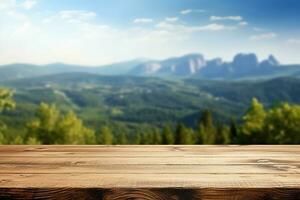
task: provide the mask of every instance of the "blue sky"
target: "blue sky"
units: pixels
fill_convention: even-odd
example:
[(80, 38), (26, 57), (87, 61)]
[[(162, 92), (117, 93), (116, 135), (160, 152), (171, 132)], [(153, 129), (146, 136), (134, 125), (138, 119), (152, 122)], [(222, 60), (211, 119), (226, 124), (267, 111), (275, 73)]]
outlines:
[(257, 53), (260, 60), (272, 53), (283, 63), (300, 63), (300, 0), (294, 0), (108, 0), (58, 0), (0, 0), (0, 64), (22, 62), (40, 64), (59, 62), (90, 65), (97, 65), (139, 58), (148, 58), (161, 59), (173, 56), (178, 56), (189, 53), (202, 53), (208, 58), (221, 57), (225, 60), (231, 60), (236, 53), (242, 52), (246, 53), (251, 52)]

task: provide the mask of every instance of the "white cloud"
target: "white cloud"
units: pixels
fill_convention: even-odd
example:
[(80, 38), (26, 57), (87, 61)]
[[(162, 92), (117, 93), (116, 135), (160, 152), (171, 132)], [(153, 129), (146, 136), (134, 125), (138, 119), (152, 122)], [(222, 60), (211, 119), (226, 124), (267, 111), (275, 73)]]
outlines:
[(28, 10), (29, 10), (38, 3), (37, 2), (36, 0), (26, 0), (22, 2), (18, 3), (17, 4), (16, 0), (0, 0), (0, 10), (13, 10), (17, 8), (22, 8)]
[(190, 14), (192, 11), (191, 9), (188, 9), (180, 11), (181, 14), (184, 15)]
[(239, 16), (211, 16), (210, 19), (212, 21), (220, 21), (227, 20), (238, 21), (242, 21), (243, 19), (243, 17)]
[[(29, 17), (28, 14), (26, 14), (18, 10), (19, 7), (23, 7), (19, 4), (17, 4), (15, 0), (0, 0), (0, 18), (2, 19), (2, 23), (9, 23), (8, 21), (13, 20), (14, 22), (9, 22), (12, 23), (19, 21), (23, 22), (24, 20), (28, 20)], [(0, 23), (0, 26), (1, 28), (1, 24)], [(1, 23), (1, 19), (0, 22)]]
[(251, 36), (250, 39), (254, 41), (268, 40), (273, 39), (277, 37), (277, 34), (273, 32), (269, 32), (271, 33), (267, 33), (256, 35)]
[(10, 9), (11, 8), (15, 7), (16, 3), (15, 0), (0, 0), (0, 10)]
[[(185, 53), (192, 51), (187, 43), (191, 43), (196, 48), (206, 36), (201, 37), (198, 42), (193, 39), (194, 33), (210, 31), (215, 31), (228, 30), (233, 28), (220, 24), (210, 24), (203, 26), (194, 26), (171, 22), (163, 21), (152, 28), (129, 27), (124, 29), (115, 28), (101, 24), (95, 21), (87, 21), (74, 25), (68, 21), (74, 18), (74, 12), (60, 12), (54, 15), (45, 15), (36, 21), (20, 23), (18, 26), (9, 24), (5, 25), (6, 29), (0, 31), (0, 57), (1, 63), (7, 63), (20, 62), (44, 64), (54, 62), (62, 62), (89, 65), (97, 65), (136, 58), (137, 57), (147, 57), (160, 58)], [(33, 40), (36, 45), (31, 45)]]
[(20, 6), (27, 10), (29, 10), (38, 3), (36, 2), (38, 1), (32, 0), (25, 0), (24, 2), (20, 4)]
[(165, 21), (170, 22), (174, 22), (178, 21), (178, 18), (176, 17), (167, 17), (165, 20)]
[(153, 19), (149, 18), (138, 18), (134, 20), (133, 23), (138, 24), (143, 24), (152, 23), (155, 21)]
[(156, 25), (156, 28), (158, 28), (171, 31), (175, 33), (176, 32), (180, 32), (184, 34), (186, 34), (196, 32), (215, 31), (222, 31), (233, 30), (237, 27), (231, 26), (227, 26), (222, 24), (218, 24), (216, 23), (200, 26), (189, 26), (180, 24), (176, 24), (165, 21), (161, 22)]
[(287, 41), (289, 44), (295, 44), (300, 45), (300, 39), (299, 39), (292, 38)]
[(69, 22), (79, 22), (88, 21), (93, 19), (98, 15), (94, 12), (81, 10), (63, 10), (58, 13), (58, 15), (60, 18)]
[(47, 24), (52, 22), (52, 19), (50, 18), (44, 18), (42, 21), (42, 23)]
[(207, 24), (209, 25), (192, 27), (191, 26), (190, 30), (195, 31), (217, 31), (232, 30), (236, 28), (232, 26), (225, 26), (227, 25), (212, 23), (214, 24)]
[(28, 19), (28, 16), (20, 12), (15, 11), (17, 10), (12, 9), (10, 10), (8, 10), (5, 14), (11, 18), (16, 20), (23, 21)]
[(177, 23), (179, 19), (176, 17), (168, 17), (166, 18), (162, 21), (156, 24), (155, 26), (156, 28), (167, 29), (171, 29), (180, 28), (183, 26), (181, 25), (178, 23)]
[(17, 30), (16, 28), (15, 34), (23, 34), (29, 31), (30, 31), (31, 27), (32, 29), (32, 24), (29, 22), (24, 22)]
[(180, 14), (185, 15), (190, 14), (194, 12), (198, 13), (202, 13), (206, 12), (206, 10), (198, 9), (188, 9), (180, 11)]
[(242, 21), (237, 24), (240, 26), (247, 26), (249, 23), (245, 21)]

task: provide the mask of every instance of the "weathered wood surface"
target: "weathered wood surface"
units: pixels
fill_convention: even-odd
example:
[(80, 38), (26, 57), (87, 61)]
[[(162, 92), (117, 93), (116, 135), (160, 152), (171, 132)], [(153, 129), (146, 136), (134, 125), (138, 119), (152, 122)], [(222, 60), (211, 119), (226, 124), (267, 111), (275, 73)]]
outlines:
[(112, 147), (106, 146), (0, 146), (0, 199), (101, 199), (108, 200), (137, 199), (186, 200), (190, 199), (207, 200), (300, 200), (300, 146), (116, 146)]

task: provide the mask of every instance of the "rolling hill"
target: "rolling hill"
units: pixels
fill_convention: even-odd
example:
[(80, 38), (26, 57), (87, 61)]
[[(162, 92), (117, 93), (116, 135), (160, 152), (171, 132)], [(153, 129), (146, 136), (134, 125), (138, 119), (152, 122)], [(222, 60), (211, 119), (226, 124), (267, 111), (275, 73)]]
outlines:
[[(9, 114), (1, 116), (9, 121), (9, 117), (27, 116), (32, 117), (32, 111), (42, 102), (58, 105), (65, 112), (70, 109), (74, 110), (92, 127), (97, 128), (97, 124), (104, 121), (111, 123), (124, 124), (127, 126), (138, 126), (142, 124), (150, 124), (156, 126), (162, 126), (162, 124), (169, 122), (183, 121), (192, 126), (194, 126), (199, 117), (200, 112), (204, 109), (208, 109), (212, 110), (216, 120), (227, 123), (232, 116), (239, 117), (246, 111), (252, 98), (256, 97), (267, 106), (271, 106), (275, 103), (284, 101), (294, 103), (300, 103), (300, 79), (296, 78), (279, 78), (270, 80), (252, 81), (236, 81), (214, 80), (207, 80), (191, 78), (183, 79), (165, 79), (153, 77), (123, 76), (104, 76), (87, 73), (78, 72), (74, 73), (64, 73), (17, 80), (3, 81), (0, 84), (3, 87), (8, 87), (15, 90), (15, 100), (17, 101), (18, 109)], [(22, 117), (17, 120), (19, 123), (23, 123), (26, 118)], [(31, 111), (29, 114), (29, 107)]]

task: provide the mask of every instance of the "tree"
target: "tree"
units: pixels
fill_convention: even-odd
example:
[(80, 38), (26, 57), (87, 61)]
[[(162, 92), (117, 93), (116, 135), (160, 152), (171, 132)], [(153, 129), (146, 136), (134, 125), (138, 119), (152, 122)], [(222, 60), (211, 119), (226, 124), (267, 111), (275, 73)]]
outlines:
[(150, 135), (146, 132), (139, 132), (139, 135), (141, 135), (140, 144), (142, 145), (146, 145), (151, 143), (149, 143), (149, 139), (148, 135)]
[(0, 145), (6, 144), (5, 143), (5, 141), (4, 134), (0, 132)]
[(265, 137), (269, 140), (266, 142), (273, 144), (299, 144), (300, 142), (300, 106), (298, 105), (291, 105), (287, 103), (283, 103), (283, 104), (269, 110), (266, 117), (264, 126), (263, 131), (269, 137)]
[(5, 144), (7, 143), (7, 139), (6, 134), (5, 134), (7, 129), (6, 125), (2, 122), (0, 120), (0, 145)]
[(128, 139), (126, 133), (123, 131), (118, 135), (117, 144), (121, 145), (125, 145), (128, 144)]
[(218, 123), (220, 124), (217, 125), (216, 131), (215, 144), (230, 144), (230, 131), (229, 127), (223, 124)]
[(38, 138), (33, 137), (29, 137), (27, 140), (26, 144), (29, 145), (39, 145), (42, 143), (38, 140), (36, 139)]
[(108, 145), (112, 145), (113, 143), (113, 135), (110, 129), (108, 128), (110, 127), (104, 126), (100, 129), (99, 139), (99, 143), (101, 144)]
[(55, 105), (50, 105), (43, 103), (41, 103), (37, 111), (36, 115), (36, 119), (31, 122), (27, 124), (27, 136), (26, 140), (27, 140), (31, 137), (34, 137), (43, 144), (62, 144), (64, 139), (64, 136), (56, 131), (58, 123), (60, 120), (60, 113), (58, 109), (57, 109)]
[(25, 139), (26, 143), (45, 144), (95, 144), (95, 132), (85, 127), (80, 119), (78, 119), (75, 113), (71, 111), (65, 116), (61, 115), (59, 110), (57, 109), (55, 105), (50, 105), (42, 103), (37, 110), (36, 119), (31, 122), (27, 124), (27, 134)]
[(14, 139), (13, 144), (16, 145), (20, 145), (24, 144), (24, 140), (22, 136), (21, 135), (17, 135)]
[(136, 132), (134, 139), (133, 144), (137, 145), (142, 144), (142, 137), (140, 132)]
[(83, 122), (79, 119), (77, 117), (75, 113), (71, 111), (67, 115), (62, 117), (59, 121), (57, 125), (57, 132), (63, 136), (62, 139), (61, 144), (72, 144), (76, 145), (85, 144), (95, 144), (95, 135), (94, 131), (83, 126)]
[(10, 90), (4, 89), (0, 89), (0, 112), (6, 109), (11, 109), (15, 107), (15, 104), (13, 100), (13, 92)]
[(211, 112), (208, 110), (204, 110), (202, 114), (201, 121), (200, 119), (199, 127), (200, 141), (204, 144), (215, 144), (216, 140), (216, 130), (213, 123), (213, 120)]
[(245, 138), (241, 139), (245, 141), (248, 143), (255, 143), (259, 144), (267, 142), (266, 141), (266, 135), (264, 135), (263, 130), (265, 120), (266, 116), (266, 112), (263, 105), (255, 98), (254, 98), (249, 109), (243, 118), (242, 132), (244, 136), (243, 137)]
[(178, 123), (176, 128), (175, 135), (175, 144), (193, 144), (192, 131), (184, 126), (184, 124), (180, 123)]
[[(2, 110), (13, 109), (15, 106), (15, 104), (12, 98), (13, 98), (13, 92), (10, 90), (4, 89), (0, 89), (0, 112), (4, 111)], [(7, 139), (5, 135), (5, 132), (7, 129), (6, 125), (2, 122), (0, 122), (0, 144), (5, 144)]]
[(233, 144), (237, 144), (239, 143), (238, 136), (238, 130), (236, 122), (234, 119), (231, 119), (230, 124), (230, 140), (231, 142), (229, 143)]
[(148, 145), (153, 145), (155, 143), (154, 138), (154, 134), (153, 130), (147, 128), (145, 129), (144, 130), (142, 134), (141, 144)]
[(154, 128), (153, 131), (153, 143), (154, 145), (158, 145), (162, 143), (162, 139), (160, 131), (156, 128)]
[(171, 128), (170, 125), (165, 125), (162, 131), (162, 144), (169, 145), (174, 144), (174, 136)]

